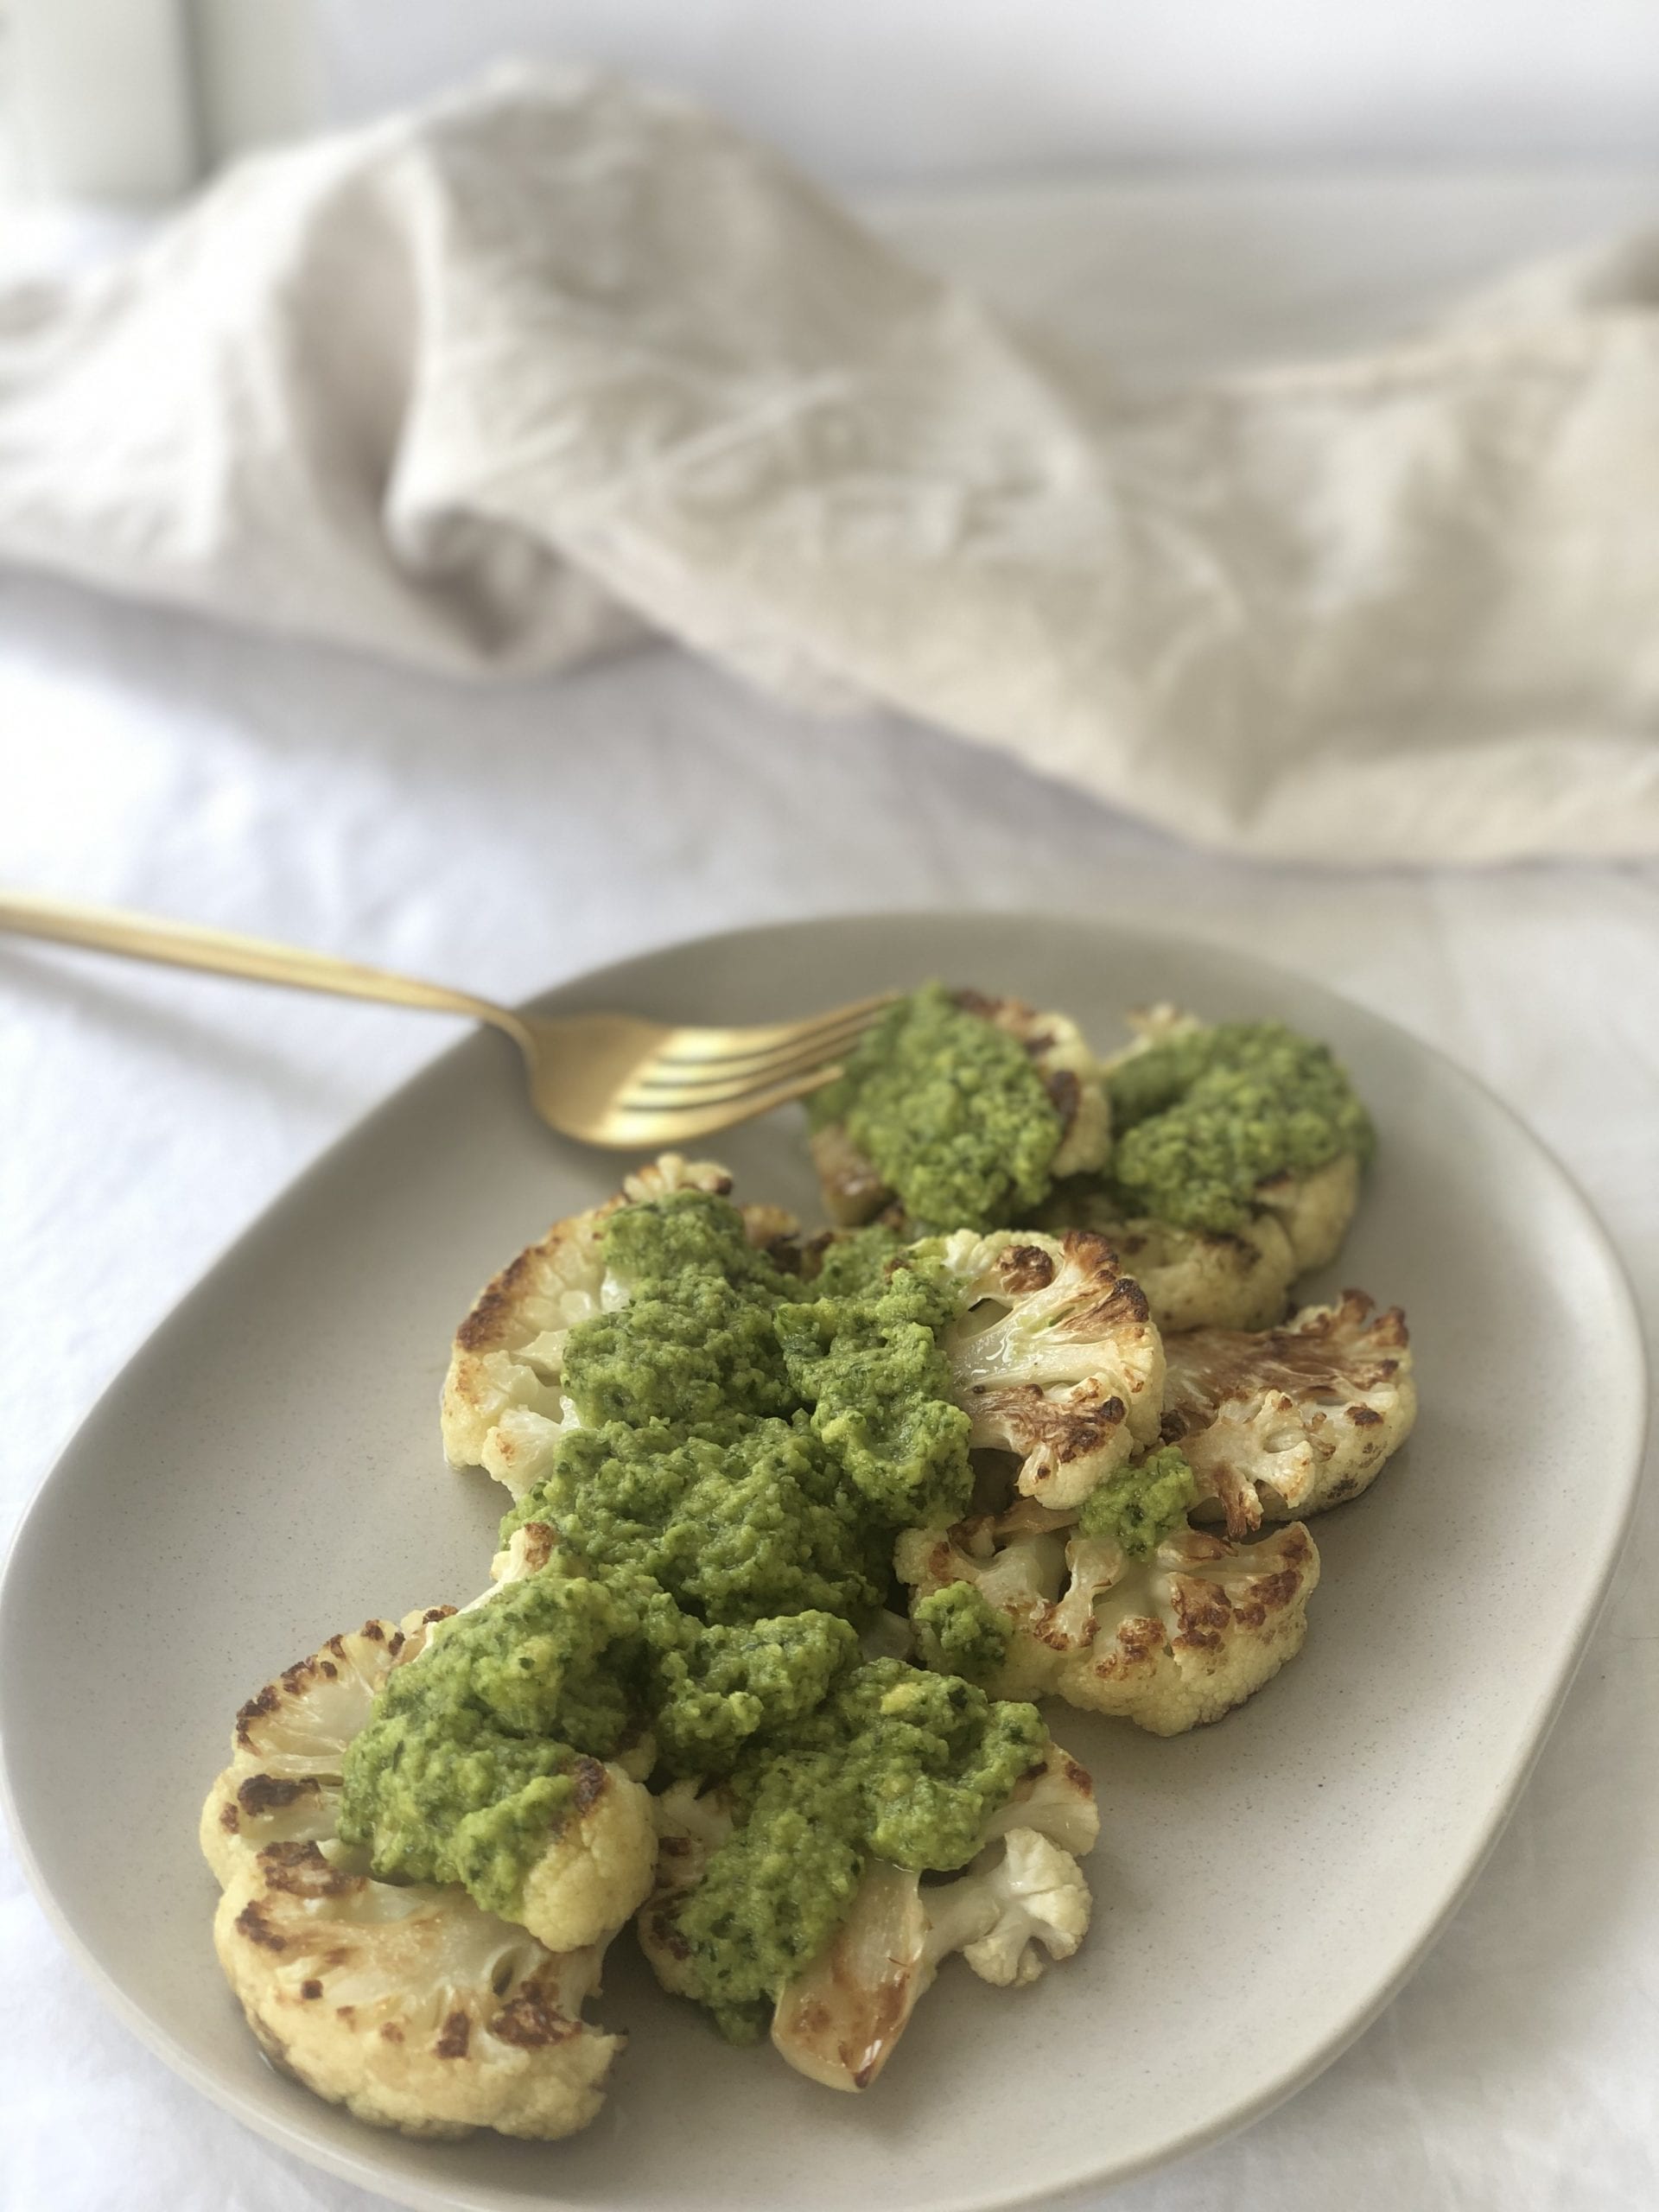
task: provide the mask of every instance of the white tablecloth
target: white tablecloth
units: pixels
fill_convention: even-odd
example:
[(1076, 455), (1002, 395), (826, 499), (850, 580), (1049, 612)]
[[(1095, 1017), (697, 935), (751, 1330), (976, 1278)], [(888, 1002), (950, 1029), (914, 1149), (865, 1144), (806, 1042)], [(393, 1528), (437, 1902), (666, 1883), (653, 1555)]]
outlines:
[[(1182, 850), (990, 755), (890, 720), (798, 722), (673, 652), (651, 649), (551, 683), (467, 691), (336, 654), (246, 639), (11, 575), (0, 582), (0, 880), (197, 917), (461, 982), (510, 1000), (602, 959), (718, 925), (880, 905), (1014, 906), (1040, 895), (1062, 912), (1154, 918), (1313, 972), (1451, 1052), (1506, 1096), (1568, 1162), (1617, 1231), (1650, 1319), (1659, 1312), (1659, 868), (1530, 867), (1483, 874), (1349, 875), (1233, 865)], [(1649, 1503), (1603, 1625), (1516, 1818), (1447, 1936), (1387, 2014), (1318, 2083), (1246, 2134), (1116, 2195), (1121, 2212), (1317, 2212), (1375, 2202), (1511, 2212), (1609, 2212), (1659, 2202), (1659, 1650), (1645, 1580), (1659, 1564), (1659, 1518)], [(103, 1384), (205, 1264), (309, 1157), (454, 1033), (448, 1023), (0, 944), (0, 1511), (8, 1525)], [(1659, 175), (1090, 187), (918, 203), (883, 212), (901, 238), (1152, 376), (1384, 335), (1522, 255), (1659, 216)], [(176, 2082), (101, 2009), (3, 1854), (0, 1862), (0, 2206), (22, 2212), (364, 2212), (375, 2200), (282, 2157)], [(1570, 1407), (1538, 1407), (1540, 1430), (1572, 1418)]]

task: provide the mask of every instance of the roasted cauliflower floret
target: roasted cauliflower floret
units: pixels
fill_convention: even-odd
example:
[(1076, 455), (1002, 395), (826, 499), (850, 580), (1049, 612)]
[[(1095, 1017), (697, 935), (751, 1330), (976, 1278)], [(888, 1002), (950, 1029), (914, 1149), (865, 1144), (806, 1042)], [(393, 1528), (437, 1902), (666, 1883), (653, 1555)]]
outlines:
[(1103, 1164), (1109, 1147), (1109, 1112), (1097, 1065), (1075, 1024), (1059, 1013), (1037, 1011), (1020, 1001), (930, 984), (894, 1001), (848, 1057), (844, 1075), (810, 1102), (811, 1148), (830, 1219), (843, 1226), (857, 1225), (886, 1211), (922, 1226), (989, 1228), (1029, 1217), (1053, 1179), (1088, 1172)]
[[(442, 1399), (442, 1434), (447, 1457), (456, 1468), (481, 1466), (518, 1499), (550, 1474), (561, 1437), (578, 1421), (561, 1383), (564, 1345), (572, 1327), (626, 1304), (629, 1287), (606, 1269), (603, 1232), (611, 1217), (624, 1207), (691, 1188), (724, 1197), (733, 1188), (731, 1174), (713, 1162), (689, 1163), (677, 1154), (666, 1154), (626, 1179), (622, 1191), (596, 1207), (556, 1224), (538, 1243), (523, 1252), (486, 1285), (456, 1332)], [(782, 1210), (767, 1205), (743, 1209), (746, 1230), (757, 1248), (788, 1243), (795, 1224)]]
[(462, 2137), (484, 2126), (506, 2134), (553, 2139), (586, 2126), (601, 2109), (604, 2082), (623, 2040), (583, 2021), (582, 2005), (599, 1986), (601, 1947), (556, 1956), (520, 1928), (482, 1912), (455, 1888), (385, 1885), (354, 1871), (327, 1842), (291, 1840), (265, 1845), (235, 1872), (215, 1915), (214, 1944), (228, 1980), (265, 2052), (317, 2094), (368, 2122), (423, 2137)]
[(1109, 1077), (1128, 1062), (1150, 1051), (1198, 1034), (1207, 1026), (1197, 1016), (1168, 1001), (1163, 1001), (1130, 1009), (1125, 1020), (1132, 1033), (1130, 1044), (1099, 1063), (1103, 1073)]
[[(1232, 1233), (1188, 1229), (1147, 1217), (1126, 1217), (1107, 1185), (1090, 1179), (1058, 1187), (1043, 1214), (1042, 1226), (1084, 1228), (1103, 1236), (1146, 1295), (1152, 1319), (1164, 1336), (1196, 1328), (1256, 1329), (1270, 1325), (1284, 1315), (1300, 1263), (1285, 1228), (1274, 1212), (1263, 1211)], [(1307, 1184), (1315, 1185), (1327, 1171), (1317, 1171)]]
[(1201, 1329), (1169, 1343), (1162, 1433), (1188, 1459), (1211, 1510), (1224, 1515), (1230, 1537), (1249, 1536), (1262, 1524), (1325, 1509), (1360, 1494), (1411, 1433), (1417, 1400), (1405, 1318), (1398, 1308), (1376, 1314), (1368, 1296), (1351, 1290), (1335, 1306), (1306, 1307), (1282, 1328), (1257, 1333)]
[(1054, 1694), (1081, 1708), (1127, 1718), (1151, 1732), (1169, 1736), (1215, 1719), (1254, 1694), (1300, 1649), (1306, 1633), (1307, 1600), (1318, 1581), (1318, 1554), (1305, 1527), (1296, 1522), (1255, 1545), (1240, 1546), (1182, 1522), (1139, 1560), (1110, 1539), (1084, 1535), (1075, 1519), (1022, 1500), (1004, 1515), (978, 1516), (944, 1532), (910, 1531), (899, 1538), (895, 1567), (918, 1603), (956, 1581), (969, 1581), (1009, 1630), (1005, 1659), (986, 1686), (995, 1696), (1027, 1698)]
[(1300, 1174), (1287, 1172), (1256, 1185), (1255, 1202), (1282, 1228), (1290, 1247), (1295, 1274), (1302, 1274), (1329, 1264), (1337, 1257), (1357, 1210), (1360, 1193), (1361, 1160), (1351, 1151)]
[(702, 1879), (711, 1856), (734, 1833), (735, 1823), (732, 1789), (725, 1781), (705, 1783), (694, 1777), (676, 1781), (652, 1801), (658, 1844), (654, 1885), (636, 1918), (636, 1933), (661, 1986), (670, 1993), (695, 1999), (697, 1993), (690, 1948), (677, 1928), (678, 1908)]
[(1056, 1505), (1077, 1504), (1104, 1476), (1157, 1436), (1164, 1368), (1162, 1344), (1141, 1290), (1121, 1268), (1107, 1241), (1088, 1231), (1071, 1230), (1058, 1238), (1038, 1234), (960, 1232), (921, 1248), (921, 1255), (956, 1287), (962, 1311), (940, 1339), (953, 1373), (956, 1401), (970, 1414), (970, 1445), (1016, 1452), (1021, 1462), (1016, 1484), (1022, 1493)]
[(593, 1805), (633, 1792), (649, 1835), (649, 1802), (620, 1770), (594, 1768), (589, 1802), (531, 1871), (539, 1925), (588, 1939), (555, 1948), (474, 1904), (459, 1886), (372, 1880), (364, 1856), (338, 1840), (345, 1751), (371, 1720), (376, 1698), (395, 1670), (420, 1658), (431, 1631), (454, 1610), (440, 1607), (336, 1637), (251, 1698), (237, 1718), (231, 1766), (217, 1779), (202, 1813), (201, 1846), (225, 1891), (215, 1922), (215, 1948), (263, 2047), (318, 2094), (372, 2122), (421, 2135), (460, 2136), (484, 2125), (511, 2134), (554, 2138), (587, 2124), (601, 2105), (602, 2082), (622, 2042), (582, 2020), (582, 2004), (598, 1987), (604, 1944), (649, 1885), (652, 1844), (624, 1895), (609, 1883), (603, 1911), (592, 1891), (612, 1841)]
[[(1053, 1745), (982, 1828), (982, 1847), (966, 1871), (950, 1881), (924, 1884), (919, 1872), (876, 1858), (867, 1862), (846, 1916), (824, 1949), (780, 1989), (770, 2031), (773, 2045), (792, 2067), (830, 2088), (864, 2089), (879, 2074), (944, 1958), (957, 1950), (981, 1978), (998, 1986), (1022, 1986), (1038, 1978), (1049, 1961), (1071, 1957), (1089, 1928), (1091, 1899), (1077, 1859), (1093, 1847), (1099, 1827), (1091, 1782), (1077, 1763)], [(663, 1986), (675, 1993), (694, 1994), (677, 1915), (734, 1825), (729, 1791), (684, 1783), (667, 1791), (657, 1807), (662, 1838), (658, 1888), (639, 1918), (640, 1941)]]
[(655, 1864), (655, 1840), (646, 1791), (619, 1764), (582, 1759), (575, 1768), (575, 1808), (556, 1839), (524, 1873), (521, 1903), (515, 1917), (551, 1950), (565, 1951), (609, 1940), (649, 1887)]
[[(772, 2019), (775, 2040), (810, 2071), (849, 2088), (871, 2077), (885, 2052), (860, 2031), (857, 2054), (836, 2075), (832, 2047), (878, 1997), (843, 1988), (855, 2013), (825, 2040), (812, 2026), (836, 1988), (849, 1982), (849, 1951), (863, 1949), (874, 1906), (907, 1887), (928, 1906), (953, 1895), (957, 1910), (938, 1923), (934, 1949), (909, 1959), (909, 2007), (945, 1948), (978, 1946), (969, 1962), (994, 1980), (1029, 1980), (1048, 1954), (1067, 1955), (1086, 1924), (1087, 1898), (1067, 1853), (1093, 1842), (1093, 1802), (1087, 1776), (1057, 1750), (1032, 1705), (993, 1699), (965, 1680), (880, 1658), (843, 1671), (819, 1706), (749, 1751), (723, 1782), (671, 1789), (657, 1804), (661, 1836), (657, 1886), (638, 1922), (643, 1946), (665, 1986), (704, 2005), (729, 2039), (755, 2041)], [(1060, 1856), (1008, 1839), (1039, 1836)], [(976, 1877), (968, 1889), (929, 1877)], [(903, 2025), (903, 2012), (886, 2022), (889, 2041)]]
[(1019, 1827), (982, 1854), (983, 1864), (950, 1883), (924, 1887), (918, 1874), (876, 1861), (866, 1871), (850, 1914), (831, 1945), (779, 1998), (772, 2028), (772, 2044), (795, 2069), (830, 2088), (849, 2092), (864, 2089), (877, 2077), (945, 1957), (959, 1950), (975, 1974), (996, 1986), (1022, 1986), (1036, 1979), (1049, 1962), (1073, 1955), (1089, 1927), (1091, 1898), (1077, 1859), (1033, 1829)]

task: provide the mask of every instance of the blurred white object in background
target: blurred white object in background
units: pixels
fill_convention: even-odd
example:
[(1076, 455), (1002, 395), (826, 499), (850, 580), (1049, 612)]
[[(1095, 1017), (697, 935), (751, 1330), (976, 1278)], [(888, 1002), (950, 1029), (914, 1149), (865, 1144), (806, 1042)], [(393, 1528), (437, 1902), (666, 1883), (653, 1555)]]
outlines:
[(8, 74), (12, 163), (17, 181), (30, 194), (137, 200), (165, 200), (183, 191), (199, 173), (191, 29), (180, 0), (10, 0)]
[(843, 0), (833, 10), (804, 10), (785, 0), (9, 0), (23, 22), (18, 100), (36, 190), (143, 197), (179, 190), (197, 170), (243, 150), (429, 98), (504, 57), (587, 60), (690, 91), (836, 186), (855, 188), (1077, 172), (1276, 166), (1647, 161), (1659, 120), (1659, 10), (1648, 0), (1394, 0), (1385, 10), (1353, 0), (1173, 0), (1160, 9), (1116, 0)]
[(1659, 122), (1659, 7), (1639, 0), (844, 0), (817, 9), (789, 0), (313, 0), (334, 121), (429, 97), (499, 54), (582, 60), (675, 84), (840, 188), (1071, 171), (1241, 164), (1649, 159)]
[[(195, 80), (205, 160), (210, 166), (249, 149), (293, 138), (326, 121), (328, 109), (317, 0), (188, 0), (195, 54)], [(395, 37), (395, 26), (388, 11), (386, 34)]]

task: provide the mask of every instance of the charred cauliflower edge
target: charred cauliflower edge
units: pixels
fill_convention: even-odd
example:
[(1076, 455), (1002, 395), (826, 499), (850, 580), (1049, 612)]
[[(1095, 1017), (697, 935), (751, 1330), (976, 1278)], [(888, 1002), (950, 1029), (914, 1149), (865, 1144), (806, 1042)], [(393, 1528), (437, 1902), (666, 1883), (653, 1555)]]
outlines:
[(1367, 1294), (1350, 1289), (1336, 1304), (1306, 1307), (1281, 1329), (1248, 1333), (1221, 1330), (1199, 1330), (1169, 1340), (1161, 1432), (1164, 1441), (1179, 1445), (1202, 1486), (1204, 1511), (1220, 1512), (1233, 1539), (1250, 1535), (1262, 1522), (1324, 1510), (1361, 1494), (1410, 1433), (1417, 1408), (1406, 1317), (1398, 1307), (1376, 1314)]
[(1077, 1504), (1103, 1478), (1157, 1438), (1164, 1379), (1164, 1352), (1141, 1287), (1123, 1272), (1109, 1242), (1086, 1230), (1067, 1230), (1060, 1237), (1004, 1230), (981, 1235), (963, 1230), (923, 1247), (957, 1291), (962, 1310), (940, 1339), (952, 1371), (957, 1402), (971, 1417), (970, 1446), (1013, 1452), (1021, 1461), (1015, 1484), (1021, 1493), (1055, 1505)]

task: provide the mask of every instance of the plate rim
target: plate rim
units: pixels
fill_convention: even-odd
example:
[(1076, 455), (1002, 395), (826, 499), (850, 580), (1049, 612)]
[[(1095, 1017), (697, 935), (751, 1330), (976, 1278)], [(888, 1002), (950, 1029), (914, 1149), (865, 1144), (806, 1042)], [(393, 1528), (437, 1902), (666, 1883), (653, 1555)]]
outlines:
[[(538, 1014), (570, 993), (617, 985), (664, 957), (852, 928), (964, 927), (1065, 925), (1255, 971), (1324, 998), (1385, 1031), (1391, 1043), (1429, 1058), (1447, 1077), (1496, 1111), (1560, 1182), (1605, 1270), (1611, 1294), (1610, 1324), (1623, 1338), (1627, 1385), (1623, 1493), (1616, 1529), (1605, 1547), (1592, 1595), (1580, 1611), (1565, 1662), (1480, 1840), (1441, 1905), (1396, 1969), (1289, 2072), (1161, 2147), (1043, 2186), (958, 2198), (950, 2212), (1028, 2212), (1038, 2206), (1062, 2206), (1174, 2164), (1254, 2124), (1306, 2088), (1367, 2031), (1414, 1975), (1465, 1902), (1504, 1833), (1561, 1712), (1604, 1612), (1630, 1534), (1644, 1470), (1651, 1407), (1651, 1381), (1640, 1304), (1620, 1247), (1575, 1174), (1500, 1092), (1439, 1046), (1318, 976), (1193, 931), (1164, 928), (1117, 917), (1020, 908), (845, 908), (657, 940), (610, 962), (578, 970), (517, 1002), (518, 1010)], [(32, 1847), (14, 1791), (8, 1758), (6, 1670), (0, 1670), (0, 1808), (25, 1878), (58, 1939), (113, 2014), (182, 2081), (281, 2152), (417, 2212), (456, 2212), (469, 2201), (448, 2188), (387, 2172), (372, 2153), (381, 2131), (367, 2129), (362, 2153), (320, 2140), (302, 2125), (267, 2111), (206, 2068), (119, 1985), (71, 1923)], [(429, 1058), (331, 1139), (219, 1245), (183, 1291), (131, 1349), (54, 1453), (17, 1518), (0, 1567), (0, 1633), (8, 1619), (28, 1543), (52, 1486), (103, 1405), (231, 1259), (314, 1179), (448, 1061), (472, 1048), (481, 1031), (476, 1026)], [(575, 2202), (549, 2192), (543, 2200), (551, 2212)], [(625, 1157), (639, 1147), (587, 1147)]]

